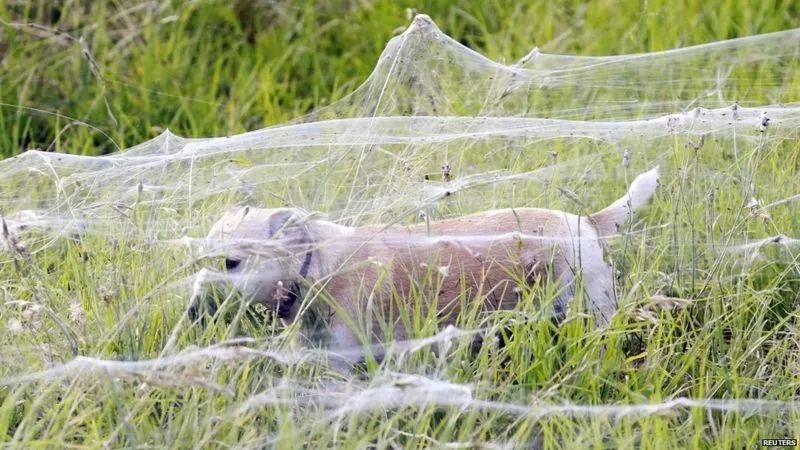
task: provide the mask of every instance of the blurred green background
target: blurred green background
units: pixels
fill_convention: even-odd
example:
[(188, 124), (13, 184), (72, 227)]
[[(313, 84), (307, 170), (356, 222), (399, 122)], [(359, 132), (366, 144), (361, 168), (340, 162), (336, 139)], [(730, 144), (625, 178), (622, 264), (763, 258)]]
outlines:
[(446, 34), (493, 59), (511, 64), (537, 45), (543, 52), (600, 55), (653, 51), (791, 28), (800, 16), (800, 2), (788, 0), (746, 1), (564, 1), (467, 1), (411, 2), (387, 0), (314, 2), (310, 1), (95, 1), (7, 0), (0, 3), (0, 65), (0, 156), (7, 157), (31, 148), (90, 155), (106, 153), (147, 140), (167, 129), (187, 137), (230, 135), (281, 123), (337, 100), (354, 89), (368, 76), (387, 41), (406, 27), (416, 12), (428, 14)]

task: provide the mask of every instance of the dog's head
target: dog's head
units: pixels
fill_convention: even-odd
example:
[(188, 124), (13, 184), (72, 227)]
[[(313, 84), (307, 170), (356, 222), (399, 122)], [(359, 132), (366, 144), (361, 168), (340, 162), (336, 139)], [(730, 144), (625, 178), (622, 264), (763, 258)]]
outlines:
[(193, 321), (199, 318), (205, 310), (214, 315), (220, 301), (233, 295), (241, 296), (245, 302), (264, 304), (268, 309), (276, 311), (279, 317), (288, 318), (293, 314), (300, 284), (309, 272), (314, 245), (306, 220), (307, 214), (295, 209), (266, 209), (239, 207), (227, 211), (212, 228), (206, 238), (205, 253), (224, 259), (224, 269), (205, 268), (197, 273), (194, 291), (188, 313)]

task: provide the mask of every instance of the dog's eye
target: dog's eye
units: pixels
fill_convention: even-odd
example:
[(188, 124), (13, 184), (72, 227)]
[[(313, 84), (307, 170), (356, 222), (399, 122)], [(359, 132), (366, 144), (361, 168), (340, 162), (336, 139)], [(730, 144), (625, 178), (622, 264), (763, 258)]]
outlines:
[(239, 266), (241, 262), (240, 260), (232, 259), (225, 259), (225, 266), (226, 270), (232, 270)]

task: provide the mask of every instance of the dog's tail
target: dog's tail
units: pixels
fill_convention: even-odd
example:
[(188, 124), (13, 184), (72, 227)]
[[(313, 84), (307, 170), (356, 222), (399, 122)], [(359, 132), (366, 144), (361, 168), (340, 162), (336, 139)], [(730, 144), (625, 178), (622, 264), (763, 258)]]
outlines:
[(599, 235), (608, 235), (617, 232), (624, 223), (631, 218), (636, 211), (649, 201), (658, 185), (659, 185), (659, 168), (656, 167), (648, 171), (637, 176), (624, 196), (616, 200), (612, 204), (600, 211), (595, 213), (590, 216), (597, 226)]

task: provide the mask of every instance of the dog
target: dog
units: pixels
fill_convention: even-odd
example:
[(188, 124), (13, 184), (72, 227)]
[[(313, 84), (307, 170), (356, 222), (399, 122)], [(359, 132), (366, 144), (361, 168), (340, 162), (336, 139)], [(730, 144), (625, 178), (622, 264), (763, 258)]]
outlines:
[[(557, 294), (551, 306), (556, 321), (563, 322), (577, 286), (583, 286), (586, 309), (592, 312), (596, 326), (607, 326), (618, 308), (613, 270), (605, 251), (605, 238), (615, 233), (652, 197), (659, 183), (658, 167), (637, 176), (624, 196), (598, 212), (585, 216), (554, 210), (531, 208), (503, 209), (408, 226), (397, 225), (343, 226), (293, 208), (265, 209), (238, 206), (226, 211), (205, 238), (207, 252), (224, 257), (226, 270), (200, 269), (187, 313), (192, 321), (199, 321), (206, 311), (213, 315), (217, 308), (210, 292), (221, 292), (224, 298), (235, 292), (251, 303), (261, 304), (287, 323), (310, 317), (324, 317), (322, 335), (306, 319), (303, 335), (336, 348), (359, 347), (365, 338), (371, 345), (390, 338), (407, 339), (407, 313), (413, 309), (434, 316), (444, 324), (453, 324), (463, 309), (477, 307), (482, 311), (513, 309), (524, 297), (520, 287), (551, 284)], [(579, 272), (583, 283), (576, 283)]]

